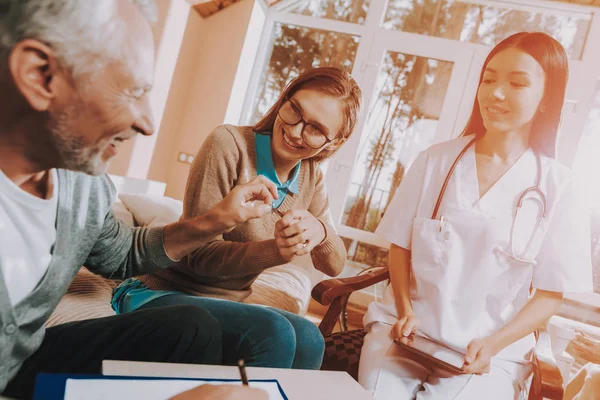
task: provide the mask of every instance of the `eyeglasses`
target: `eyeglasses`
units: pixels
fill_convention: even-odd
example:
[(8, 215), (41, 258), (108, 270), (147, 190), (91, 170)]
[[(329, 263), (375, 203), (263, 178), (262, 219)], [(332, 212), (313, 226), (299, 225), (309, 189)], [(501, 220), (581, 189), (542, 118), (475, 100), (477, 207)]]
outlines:
[(301, 136), (304, 143), (313, 149), (319, 149), (328, 143), (332, 141), (320, 128), (308, 122), (304, 119), (301, 111), (289, 99), (288, 98), (280, 108), (278, 114), (284, 123), (291, 126), (294, 126), (302, 122), (303, 124)]

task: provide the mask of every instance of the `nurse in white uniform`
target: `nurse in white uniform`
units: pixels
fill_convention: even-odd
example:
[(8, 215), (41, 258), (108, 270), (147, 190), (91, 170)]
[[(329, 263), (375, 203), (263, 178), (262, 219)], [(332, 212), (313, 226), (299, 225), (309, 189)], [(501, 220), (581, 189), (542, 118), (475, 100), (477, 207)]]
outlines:
[[(542, 33), (518, 33), (496, 45), (485, 61), (472, 114), (461, 138), (435, 145), (420, 154), (407, 173), (377, 230), (378, 234), (392, 243), (389, 255), (390, 284), (382, 302), (371, 304), (364, 320), (367, 331), (360, 361), (359, 382), (379, 399), (518, 399), (531, 371), (529, 360), (535, 343), (533, 333), (557, 311), (565, 292), (592, 291), (592, 283), (589, 218), (582, 198), (575, 193), (570, 171), (555, 160), (555, 146), (568, 73), (568, 58), (558, 41)], [(463, 374), (455, 374), (410, 356), (393, 340), (406, 341), (414, 332), (464, 354)]]

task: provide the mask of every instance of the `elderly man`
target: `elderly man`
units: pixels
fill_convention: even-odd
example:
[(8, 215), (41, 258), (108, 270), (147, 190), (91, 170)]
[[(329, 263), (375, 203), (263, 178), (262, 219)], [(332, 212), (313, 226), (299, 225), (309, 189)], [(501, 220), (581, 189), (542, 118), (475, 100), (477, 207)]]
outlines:
[(121, 143), (137, 134), (151, 135), (153, 131), (148, 95), (153, 79), (154, 52), (151, 29), (143, 13), (153, 9), (148, 1), (134, 0), (0, 0), (0, 200), (0, 393), (18, 398), (31, 396), (36, 372), (62, 372), (99, 373), (102, 359), (113, 359), (194, 363), (219, 363), (221, 359), (221, 330), (215, 319), (202, 309), (177, 306), (67, 324), (45, 330), (44, 324), (82, 264), (102, 276), (121, 279), (167, 267), (213, 237), (241, 223), (269, 212), (275, 186), (260, 179), (235, 189), (214, 209), (196, 219), (174, 223), (163, 228), (131, 229), (117, 221), (110, 210), (116, 192), (104, 172)]

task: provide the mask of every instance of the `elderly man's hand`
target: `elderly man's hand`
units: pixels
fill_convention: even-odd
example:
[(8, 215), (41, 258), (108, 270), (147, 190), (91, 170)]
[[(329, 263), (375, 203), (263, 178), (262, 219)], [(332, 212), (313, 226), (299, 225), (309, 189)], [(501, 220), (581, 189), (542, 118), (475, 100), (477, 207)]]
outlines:
[(179, 260), (216, 236), (232, 229), (237, 225), (255, 218), (259, 218), (272, 211), (273, 198), (278, 198), (276, 186), (264, 176), (259, 176), (245, 184), (238, 185), (219, 203), (205, 214), (189, 219), (184, 219), (172, 224), (167, 225), (164, 229), (163, 242), (166, 253), (172, 260)]
[(172, 397), (170, 400), (235, 400), (239, 399), (250, 400), (268, 400), (268, 394), (262, 390), (251, 388), (247, 386), (219, 385), (218, 386), (206, 384), (192, 389)]
[(226, 230), (232, 229), (237, 225), (252, 219), (261, 217), (266, 214), (271, 212), (273, 199), (278, 197), (277, 190), (275, 184), (263, 176), (259, 175), (248, 183), (236, 186), (224, 199), (208, 212)]

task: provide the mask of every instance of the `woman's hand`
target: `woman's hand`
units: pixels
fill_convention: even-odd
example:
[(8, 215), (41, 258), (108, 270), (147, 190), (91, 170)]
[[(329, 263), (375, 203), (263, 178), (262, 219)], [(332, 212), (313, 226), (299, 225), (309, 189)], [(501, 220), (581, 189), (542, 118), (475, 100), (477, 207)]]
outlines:
[(495, 340), (491, 337), (485, 337), (487, 338), (474, 339), (468, 344), (463, 367), (463, 371), (468, 374), (481, 374), (490, 372), (491, 360), (497, 353)]
[(476, 374), (489, 373), (491, 360), (498, 352), (520, 339), (532, 333), (542, 325), (547, 322), (550, 317), (556, 313), (562, 302), (562, 293), (536, 289), (535, 293), (531, 300), (524, 306), (510, 322), (492, 335), (482, 338), (473, 339), (468, 345), (463, 370), (465, 373)]
[(418, 317), (412, 313), (401, 318), (396, 322), (391, 331), (390, 334), (396, 343), (401, 343), (406, 344), (410, 342), (414, 336), (420, 325), (420, 321)]
[(592, 337), (584, 333), (578, 333), (569, 345), (569, 349), (576, 356), (588, 362), (591, 362), (595, 364), (600, 364), (600, 340)]
[(174, 396), (169, 400), (234, 400), (238, 399), (251, 400), (268, 400), (268, 395), (265, 391), (245, 386), (223, 385), (213, 385), (205, 384)]
[(292, 209), (284, 214), (280, 220), (275, 225), (275, 242), (282, 258), (287, 262), (291, 261), (296, 257), (310, 253), (314, 248), (325, 240), (326, 234), (325, 228), (319, 220), (306, 210)]

